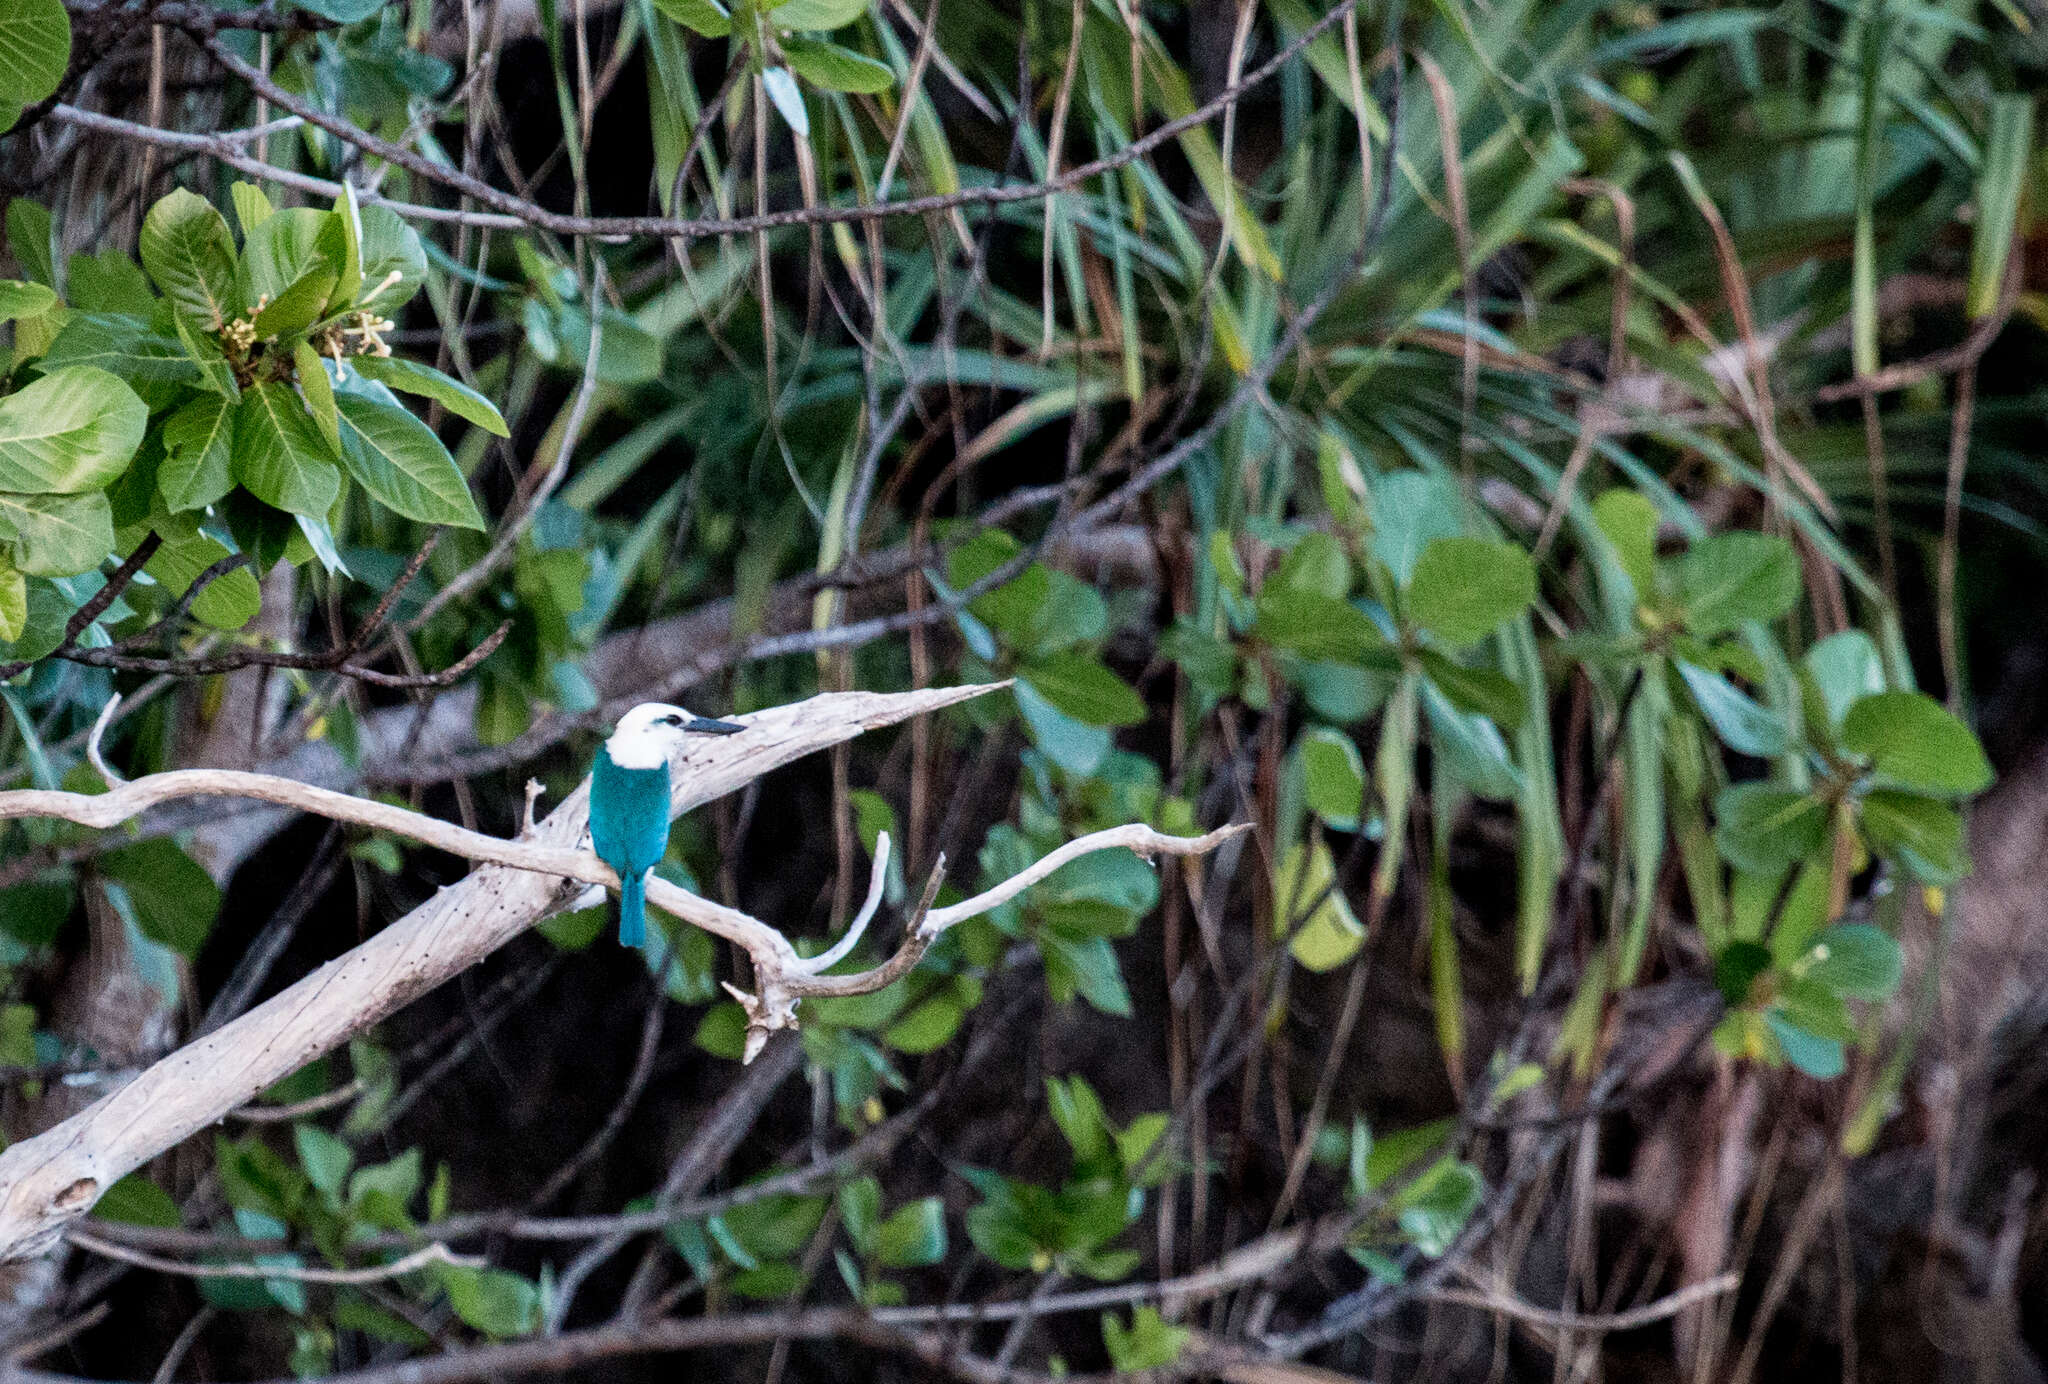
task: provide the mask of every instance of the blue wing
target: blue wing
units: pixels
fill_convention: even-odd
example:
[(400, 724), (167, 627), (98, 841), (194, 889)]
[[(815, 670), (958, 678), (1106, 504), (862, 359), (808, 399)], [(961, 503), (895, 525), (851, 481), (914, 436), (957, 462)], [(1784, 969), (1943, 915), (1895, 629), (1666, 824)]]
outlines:
[(670, 821), (669, 773), (666, 764), (652, 769), (622, 769), (601, 748), (593, 765), (590, 801), (590, 826), (594, 852), (617, 872), (623, 881), (620, 903), (620, 943), (636, 947), (644, 942), (644, 875), (665, 853)]
[(601, 749), (593, 767), (589, 820), (595, 853), (621, 873), (643, 872), (659, 862), (665, 852), (669, 831), (669, 774), (666, 764), (652, 769), (622, 769)]

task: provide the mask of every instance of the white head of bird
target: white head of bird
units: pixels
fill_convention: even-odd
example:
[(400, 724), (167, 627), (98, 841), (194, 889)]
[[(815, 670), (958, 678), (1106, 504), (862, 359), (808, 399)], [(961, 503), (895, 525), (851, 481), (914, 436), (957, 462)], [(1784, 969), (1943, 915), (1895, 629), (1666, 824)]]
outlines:
[(644, 703), (633, 708), (621, 716), (606, 744), (606, 750), (614, 763), (624, 769), (650, 769), (666, 765), (687, 735), (696, 733), (725, 735), (739, 732), (745, 728), (736, 723), (697, 716), (680, 706), (661, 703)]

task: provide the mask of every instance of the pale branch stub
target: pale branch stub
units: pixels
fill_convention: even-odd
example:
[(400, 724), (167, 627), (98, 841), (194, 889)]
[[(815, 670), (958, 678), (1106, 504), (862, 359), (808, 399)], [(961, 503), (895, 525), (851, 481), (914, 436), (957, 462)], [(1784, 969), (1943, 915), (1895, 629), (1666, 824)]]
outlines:
[[(89, 755), (108, 780), (109, 792), (93, 795), (38, 790), (0, 791), (0, 818), (47, 817), (102, 828), (117, 826), (162, 803), (190, 797), (248, 797), (400, 835), (477, 862), (479, 867), (371, 938), (231, 1023), (175, 1051), (81, 1113), (0, 1153), (0, 1260), (49, 1250), (116, 1180), (259, 1096), (270, 1086), (487, 956), (535, 923), (617, 883), (615, 875), (587, 849), (587, 779), (552, 812), (507, 841), (389, 805), (272, 775), (219, 770), (179, 770), (121, 782), (98, 751), (101, 717)], [(744, 948), (753, 964), (755, 991), (736, 993), (749, 1014), (751, 1053), (772, 1030), (795, 1026), (801, 997), (873, 991), (908, 972), (945, 928), (998, 906), (1080, 854), (1123, 846), (1144, 855), (1205, 853), (1241, 828), (1226, 827), (1195, 838), (1173, 837), (1136, 823), (1081, 837), (973, 899), (931, 909), (930, 890), (893, 957), (866, 972), (823, 975), (851, 946), (806, 961), (780, 930), (657, 878), (649, 881), (649, 903)], [(794, 759), (874, 729), (1000, 689), (999, 683), (898, 693), (835, 692), (740, 717), (745, 734), (687, 741), (671, 762), (674, 814), (709, 802)], [(872, 886), (860, 923), (872, 918), (878, 891)], [(886, 868), (886, 845), (878, 847), (875, 871)]]

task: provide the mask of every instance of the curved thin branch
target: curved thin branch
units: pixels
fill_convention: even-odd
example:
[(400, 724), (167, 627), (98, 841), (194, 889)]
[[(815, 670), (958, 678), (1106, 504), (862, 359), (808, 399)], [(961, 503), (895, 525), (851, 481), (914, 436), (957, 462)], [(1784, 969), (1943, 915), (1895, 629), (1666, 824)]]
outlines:
[(438, 1263), (461, 1267), (485, 1267), (489, 1261), (479, 1257), (457, 1255), (440, 1243), (431, 1244), (388, 1263), (355, 1269), (340, 1269), (244, 1263), (193, 1263), (165, 1258), (123, 1245), (74, 1227), (65, 1235), (68, 1242), (97, 1255), (153, 1271), (197, 1279), (237, 1279), (284, 1280), (327, 1285), (359, 1285), (389, 1281)]

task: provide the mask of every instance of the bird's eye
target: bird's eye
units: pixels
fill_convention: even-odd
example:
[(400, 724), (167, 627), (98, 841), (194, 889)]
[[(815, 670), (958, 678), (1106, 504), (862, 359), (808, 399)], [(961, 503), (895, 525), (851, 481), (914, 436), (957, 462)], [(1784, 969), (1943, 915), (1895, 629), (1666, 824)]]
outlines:
[(661, 724), (672, 726), (680, 726), (682, 723), (682, 716), (674, 714), (670, 714), (661, 717)]

